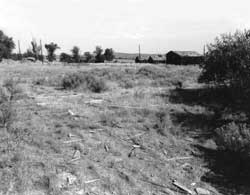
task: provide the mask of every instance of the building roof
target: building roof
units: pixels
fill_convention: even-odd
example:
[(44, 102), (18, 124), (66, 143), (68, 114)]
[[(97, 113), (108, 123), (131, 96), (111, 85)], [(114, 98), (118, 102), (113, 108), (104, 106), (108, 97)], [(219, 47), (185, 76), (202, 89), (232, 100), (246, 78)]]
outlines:
[(180, 56), (185, 57), (185, 56), (192, 57), (201, 57), (202, 55), (195, 51), (172, 51), (168, 52), (168, 53), (172, 52)]
[(164, 55), (159, 55), (161, 54), (157, 55), (148, 56), (151, 57), (153, 60), (158, 61), (165, 61), (166, 59)]

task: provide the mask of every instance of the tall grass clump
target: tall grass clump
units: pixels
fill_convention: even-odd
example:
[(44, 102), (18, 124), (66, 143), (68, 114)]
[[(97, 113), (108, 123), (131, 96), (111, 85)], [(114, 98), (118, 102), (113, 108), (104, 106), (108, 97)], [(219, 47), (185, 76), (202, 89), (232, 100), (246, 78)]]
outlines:
[(97, 77), (92, 75), (88, 75), (84, 73), (73, 73), (67, 75), (62, 79), (62, 83), (61, 84), (63, 89), (65, 89), (70, 90), (79, 88), (83, 89), (87, 89), (95, 93), (100, 93), (106, 90), (107, 88), (105, 81), (102, 79), (97, 78)]
[(13, 118), (15, 113), (14, 111), (13, 104), (13, 100), (15, 100), (22, 91), (20, 87), (18, 85), (16, 80), (12, 79), (9, 79), (5, 80), (0, 88), (0, 123), (2, 127), (6, 127), (7, 129), (7, 131), (10, 127), (10, 126), (14, 119)]

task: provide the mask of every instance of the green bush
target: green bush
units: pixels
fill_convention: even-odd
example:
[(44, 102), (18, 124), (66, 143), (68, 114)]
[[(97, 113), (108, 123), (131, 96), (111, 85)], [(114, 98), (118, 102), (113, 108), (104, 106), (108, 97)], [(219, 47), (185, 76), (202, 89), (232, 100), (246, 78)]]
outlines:
[(47, 59), (51, 62), (57, 59), (56, 58), (55, 52), (58, 48), (59, 49), (61, 48), (55, 43), (51, 42), (50, 44), (45, 44), (45, 47), (47, 51), (48, 55), (47, 54)]
[(106, 60), (109, 61), (111, 61), (115, 58), (114, 51), (112, 48), (108, 48), (106, 49), (105, 50), (104, 55)]
[(80, 48), (76, 46), (74, 46), (71, 51), (72, 53), (72, 58), (73, 62), (78, 63), (81, 61), (80, 52)]
[(96, 93), (99, 93), (105, 91), (107, 88), (105, 83), (104, 80), (103, 80), (91, 75), (87, 75), (83, 73), (75, 73), (65, 76), (62, 80), (62, 84), (63, 89), (69, 89), (84, 88)]
[(70, 62), (72, 62), (72, 58), (69, 54), (65, 53), (61, 53), (60, 56), (60, 62), (72, 63)]
[(0, 60), (1, 62), (2, 58), (7, 58), (7, 59), (11, 57), (12, 50), (15, 48), (15, 44), (13, 40), (9, 37), (3, 33), (4, 32), (0, 30)]
[(208, 83), (210, 82), (214, 82), (218, 84), (225, 84), (231, 86), (239, 87), (245, 89), (249, 88), (250, 74), (250, 30), (242, 32), (238, 31), (233, 34), (224, 34), (216, 38), (214, 43), (207, 46), (208, 50), (205, 56), (204, 64), (202, 64), (203, 71), (199, 79), (200, 82), (204, 82)]

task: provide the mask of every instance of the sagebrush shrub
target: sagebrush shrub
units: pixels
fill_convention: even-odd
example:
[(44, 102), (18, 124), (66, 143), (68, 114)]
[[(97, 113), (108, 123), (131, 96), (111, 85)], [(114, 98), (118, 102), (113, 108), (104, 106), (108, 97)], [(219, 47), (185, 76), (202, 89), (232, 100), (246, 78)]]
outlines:
[(245, 124), (247, 123), (242, 123), (238, 124), (234, 122), (231, 122), (231, 123), (224, 125), (221, 127), (216, 129), (217, 136), (216, 139), (217, 144), (221, 149), (229, 151), (234, 152), (241, 154), (246, 154), (246, 153), (250, 155), (250, 130), (249, 125)]
[(106, 90), (106, 85), (104, 81), (103, 80), (93, 76), (86, 76), (85, 79), (86, 79), (87, 87), (90, 91), (97, 93), (99, 93)]
[(96, 77), (91, 75), (87, 75), (83, 73), (74, 73), (66, 76), (62, 79), (62, 85), (63, 89), (69, 89), (84, 88), (96, 93), (99, 93), (106, 90), (107, 89), (105, 81)]
[(9, 93), (9, 97), (11, 101), (14, 97), (15, 97), (22, 92), (22, 91), (18, 84), (18, 81), (11, 78), (12, 79), (6, 79), (3, 83), (3, 87), (6, 88)]

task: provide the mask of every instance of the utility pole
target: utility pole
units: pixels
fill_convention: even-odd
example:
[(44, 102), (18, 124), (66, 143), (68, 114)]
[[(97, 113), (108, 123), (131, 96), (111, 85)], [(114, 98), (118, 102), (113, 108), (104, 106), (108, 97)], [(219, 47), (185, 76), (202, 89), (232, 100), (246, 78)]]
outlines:
[(42, 63), (44, 62), (43, 52), (42, 41), (40, 38), (40, 45), (41, 51)]
[(18, 56), (19, 60), (22, 60), (22, 57), (20, 45), (20, 41), (18, 39), (18, 43), (19, 57)]
[(204, 45), (203, 50), (203, 56), (205, 56), (206, 52), (206, 45)]
[(139, 46), (139, 60), (141, 60), (141, 52), (140, 43)]

